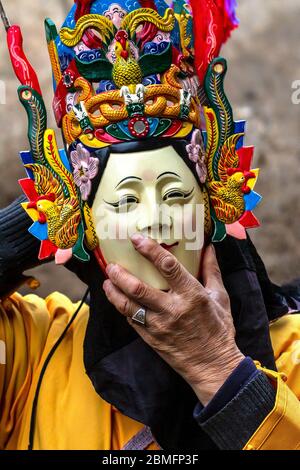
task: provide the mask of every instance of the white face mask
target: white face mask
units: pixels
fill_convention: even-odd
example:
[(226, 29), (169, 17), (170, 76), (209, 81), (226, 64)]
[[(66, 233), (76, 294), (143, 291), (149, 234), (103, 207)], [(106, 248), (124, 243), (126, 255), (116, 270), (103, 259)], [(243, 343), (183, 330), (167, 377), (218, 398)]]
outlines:
[(204, 243), (204, 201), (202, 192), (198, 182), (191, 171), (171, 145), (163, 149), (123, 154), (111, 154), (97, 191), (92, 210), (97, 234), (100, 241), (100, 248), (106, 262), (119, 264), (143, 281), (156, 288), (163, 289), (168, 289), (168, 285), (155, 268), (141, 255), (134, 249), (129, 236), (139, 232), (156, 240), (176, 256), (191, 274), (198, 278), (202, 250)]

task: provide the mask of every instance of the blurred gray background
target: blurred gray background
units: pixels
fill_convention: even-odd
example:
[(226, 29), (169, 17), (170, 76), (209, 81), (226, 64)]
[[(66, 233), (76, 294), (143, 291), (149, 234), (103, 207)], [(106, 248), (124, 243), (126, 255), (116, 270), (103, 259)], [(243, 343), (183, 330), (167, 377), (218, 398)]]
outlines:
[[(226, 85), (227, 93), (233, 106), (236, 119), (248, 119), (247, 145), (256, 145), (254, 167), (262, 168), (257, 190), (265, 197), (256, 212), (262, 223), (262, 228), (250, 232), (273, 280), (278, 283), (284, 282), (300, 276), (300, 230), (298, 221), (300, 213), (299, 183), (300, 179), (300, 106), (292, 103), (292, 83), (300, 78), (300, 0), (239, 0), (238, 15), (240, 19), (240, 29), (234, 32), (222, 55), (228, 59), (229, 69)], [(1, 179), (0, 204), (2, 208), (21, 193), (16, 180), (25, 176), (18, 158), (18, 151), (27, 149), (26, 131), (27, 127), (25, 113), (18, 102), (16, 94), (17, 82), (12, 71), (6, 47), (5, 32), (0, 28), (0, 79), (6, 85), (6, 104), (0, 104), (0, 165)], [(50, 111), (52, 96), (51, 73), (43, 25), (44, 17), (50, 17), (59, 27), (74, 0), (2, 0), (11, 21), (22, 26), (27, 54), (38, 72), (46, 103)], [(75, 299), (80, 297), (84, 289), (83, 285), (64, 268), (50, 264), (33, 272), (42, 281), (38, 293), (43, 296), (57, 289)], [(55, 126), (51, 112), (49, 112), (49, 126)]]

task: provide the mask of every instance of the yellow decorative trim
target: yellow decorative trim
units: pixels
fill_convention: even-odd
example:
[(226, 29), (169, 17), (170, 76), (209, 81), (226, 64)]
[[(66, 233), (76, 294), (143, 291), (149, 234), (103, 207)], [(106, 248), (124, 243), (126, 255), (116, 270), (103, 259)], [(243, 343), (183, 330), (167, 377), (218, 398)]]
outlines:
[(210, 202), (209, 195), (206, 189), (207, 188), (204, 188), (203, 193), (204, 203), (205, 217), (205, 221), (204, 225), (205, 229), (205, 233), (208, 237), (209, 236), (211, 235), (212, 227), (211, 210), (210, 207)]
[(89, 14), (83, 16), (77, 21), (75, 29), (73, 29), (66, 27), (61, 29), (60, 33), (60, 37), (63, 44), (69, 47), (73, 47), (77, 45), (80, 41), (85, 31), (89, 28), (93, 28), (97, 30), (101, 35), (105, 43), (114, 35), (116, 30), (114, 25), (109, 19), (104, 16), (96, 14)]
[(68, 189), (70, 196), (77, 199), (77, 192), (72, 173), (69, 172), (62, 163), (60, 157), (56, 140), (55, 132), (51, 129), (46, 129), (44, 136), (44, 149), (45, 157), (49, 164), (65, 184)]
[(86, 226), (85, 235), (86, 233), (86, 244), (88, 248), (88, 249), (93, 250), (99, 245), (99, 240), (97, 236), (95, 228), (92, 214), (92, 210), (90, 208), (87, 203), (85, 203), (83, 208), (84, 214), (84, 218)]
[(220, 94), (218, 83), (219, 78), (217, 72), (214, 76), (213, 81), (214, 79), (213, 87), (215, 91), (216, 99), (220, 108), (223, 110), (223, 114), (225, 119), (225, 124), (224, 122), (223, 129), (224, 135), (228, 135), (229, 123), (229, 114), (226, 109), (224, 101)]
[(192, 131), (194, 127), (192, 123), (187, 122), (183, 122), (183, 125), (179, 132), (175, 135), (174, 134), (173, 138), (184, 138), (189, 135)]
[(33, 222), (37, 222), (39, 218), (38, 213), (36, 210), (37, 209), (29, 208), (28, 207), (29, 203), (25, 202), (26, 203), (21, 203), (22, 208), (24, 209)]
[(79, 139), (81, 142), (83, 144), (88, 147), (95, 148), (95, 149), (104, 148), (109, 146), (112, 144), (103, 142), (98, 139), (94, 137), (90, 138), (89, 135), (84, 134), (80, 136)]
[(138, 26), (143, 23), (150, 23), (154, 25), (161, 31), (166, 32), (170, 32), (174, 29), (175, 23), (175, 18), (173, 9), (170, 8), (166, 9), (164, 17), (162, 17), (154, 10), (150, 8), (140, 8), (129, 13), (124, 19), (120, 28), (129, 32), (131, 36), (134, 34)]
[(252, 178), (248, 180), (247, 185), (251, 190), (253, 190), (255, 186), (259, 175), (260, 169), (251, 169), (251, 172), (255, 174), (257, 176), (254, 178)]
[(206, 155), (207, 161), (208, 175), (209, 181), (213, 181), (214, 177), (212, 167), (212, 163), (214, 155), (218, 148), (219, 138), (219, 130), (216, 115), (212, 108), (204, 107), (204, 115), (206, 124), (207, 138)]
[(190, 56), (190, 52), (187, 48), (191, 42), (192, 38), (190, 38), (192, 37), (187, 35), (187, 28), (189, 20), (193, 18), (192, 17), (191, 15), (185, 12), (180, 13), (182, 14), (175, 14), (179, 27), (180, 31), (180, 38), (182, 51), (185, 58), (189, 57)]
[(60, 81), (62, 77), (60, 64), (56, 45), (54, 41), (52, 41), (48, 44), (49, 58), (50, 56), (51, 66), (53, 71), (54, 77), (56, 83), (57, 85)]

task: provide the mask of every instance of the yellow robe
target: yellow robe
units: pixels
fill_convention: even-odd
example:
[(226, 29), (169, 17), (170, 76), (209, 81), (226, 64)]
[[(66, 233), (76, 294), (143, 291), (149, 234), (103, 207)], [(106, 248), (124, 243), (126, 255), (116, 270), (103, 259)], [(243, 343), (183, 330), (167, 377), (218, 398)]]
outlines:
[[(44, 376), (38, 402), (35, 431), (34, 450), (119, 450), (142, 429), (143, 425), (124, 416), (98, 396), (84, 370), (83, 357), (83, 342), (88, 319), (88, 307), (84, 306), (51, 360)], [(0, 449), (28, 449), (29, 434), (32, 405), (39, 376), (47, 355), (63, 331), (77, 307), (66, 297), (55, 292), (44, 300), (34, 295), (22, 296), (15, 294), (0, 306)], [(300, 315), (286, 316), (271, 326), (272, 339), (279, 371), (285, 371), (289, 378), (286, 384), (280, 375), (265, 371), (277, 385), (277, 402), (274, 409), (247, 444), (244, 449), (270, 448), (275, 449), (287, 448), (294, 449), (298, 448), (300, 440), (300, 405), (296, 397), (300, 398)], [(147, 449), (157, 449), (157, 445), (153, 443)], [(296, 396), (289, 390), (288, 385), (295, 392)]]

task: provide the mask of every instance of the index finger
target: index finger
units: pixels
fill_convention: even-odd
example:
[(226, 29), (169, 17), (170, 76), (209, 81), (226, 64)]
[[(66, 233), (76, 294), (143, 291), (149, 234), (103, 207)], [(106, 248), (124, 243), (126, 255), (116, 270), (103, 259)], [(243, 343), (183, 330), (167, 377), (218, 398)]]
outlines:
[(201, 285), (184, 267), (176, 258), (176, 257), (166, 250), (159, 244), (151, 238), (145, 238), (143, 235), (135, 234), (131, 238), (133, 244), (137, 251), (141, 254), (153, 264), (175, 292), (182, 293), (186, 293), (190, 291), (191, 287), (197, 283), (197, 289), (200, 285), (204, 289)]

